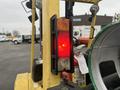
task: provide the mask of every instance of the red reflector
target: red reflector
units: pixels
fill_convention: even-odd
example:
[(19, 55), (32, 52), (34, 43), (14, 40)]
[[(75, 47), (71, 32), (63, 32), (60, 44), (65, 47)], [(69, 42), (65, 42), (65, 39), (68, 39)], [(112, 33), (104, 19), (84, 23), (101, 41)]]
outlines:
[(63, 57), (70, 57), (70, 43), (69, 32), (65, 31), (63, 32), (58, 32), (58, 55), (60, 58)]
[(78, 66), (78, 62), (75, 58), (74, 61), (74, 66)]

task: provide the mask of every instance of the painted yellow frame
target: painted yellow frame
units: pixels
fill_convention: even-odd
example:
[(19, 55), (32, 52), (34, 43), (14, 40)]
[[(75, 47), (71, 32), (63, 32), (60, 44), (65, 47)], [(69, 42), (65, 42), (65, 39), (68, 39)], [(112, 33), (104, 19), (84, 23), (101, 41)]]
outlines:
[(43, 90), (47, 90), (48, 88), (53, 87), (59, 84), (60, 82), (60, 77), (58, 74), (57, 76), (52, 74), (51, 71), (51, 52), (50, 52), (51, 50), (50, 41), (51, 43), (50, 38), (50, 18), (54, 15), (56, 14), (59, 18), (59, 0), (42, 0), (43, 10), (43, 72), (44, 70), (43, 75)]
[[(42, 7), (43, 5), (42, 10), (43, 16), (42, 20), (44, 21), (42, 23), (43, 27), (42, 31), (43, 29), (43, 79), (41, 84), (40, 85), (39, 83), (37, 88), (34, 88), (34, 84), (31, 79), (29, 83), (30, 83), (30, 85), (29, 90), (46, 90), (51, 87), (53, 87), (59, 84), (60, 84), (60, 75), (55, 75), (51, 73), (51, 54), (50, 50), (51, 52), (50, 44), (51, 46), (50, 41), (51, 43), (50, 39), (51, 41), (50, 36), (50, 19), (53, 15), (57, 15), (59, 18), (59, 0), (42, 0)], [(32, 38), (32, 43), (31, 48), (32, 52), (31, 53), (31, 62), (33, 62), (34, 58), (34, 39), (33, 40)], [(33, 30), (32, 34), (33, 38), (34, 38), (34, 30), (35, 32), (34, 28), (35, 30), (34, 23), (35, 23), (33, 19), (32, 26), (32, 32)], [(34, 15), (35, 11), (33, 6), (33, 8), (33, 18), (34, 20)], [(32, 0), (34, 1), (35, 1), (36, 0)], [(36, 2), (32, 2), (34, 3)], [(33, 5), (34, 7), (34, 4)]]

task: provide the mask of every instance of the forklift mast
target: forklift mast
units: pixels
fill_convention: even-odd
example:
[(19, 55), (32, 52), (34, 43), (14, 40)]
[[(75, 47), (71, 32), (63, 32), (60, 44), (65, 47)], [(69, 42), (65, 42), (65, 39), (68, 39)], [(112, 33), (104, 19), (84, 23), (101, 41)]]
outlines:
[[(51, 47), (50, 32), (51, 34), (50, 29), (50, 20), (53, 15), (54, 15), (58, 16), (56, 17), (59, 18), (59, 0), (42, 0), (42, 14), (43, 12), (42, 16), (44, 17), (42, 17), (43, 23), (42, 21), (43, 29), (43, 72), (44, 70), (43, 75), (43, 81), (42, 79), (43, 85), (43, 90), (46, 90), (51, 87), (54, 87), (60, 84), (61, 82), (60, 78), (60, 74), (56, 75), (55, 76), (52, 72), (51, 74), (51, 59), (50, 61), (51, 55)], [(74, 3), (75, 2), (91, 3), (97, 5), (100, 0), (67, 0), (65, 1), (66, 3), (66, 13), (65, 17), (68, 18), (69, 18), (74, 15), (73, 14), (72, 12)], [(92, 28), (94, 27), (96, 18), (96, 14), (92, 17), (94, 18), (92, 22), (93, 22), (91, 26)], [(93, 39), (92, 37), (91, 39)]]
[[(15, 85), (15, 90), (59, 90), (58, 88), (56, 89), (53, 87), (59, 86), (61, 83), (61, 76), (59, 72), (57, 75), (56, 75), (51, 72), (51, 40), (51, 25), (50, 21), (52, 16), (56, 15), (57, 18), (59, 18), (59, 2), (61, 1), (57, 0), (42, 0), (42, 32), (42, 64), (42, 70), (39, 72), (42, 72), (42, 80), (38, 82), (34, 82), (32, 75), (34, 71), (33, 69), (34, 61), (35, 61), (34, 56), (34, 43), (35, 27), (35, 4), (36, 0), (32, 0), (32, 36), (31, 53), (31, 72), (27, 74), (26, 75), (27, 78), (23, 78), (22, 81), (24, 85), (20, 85), (20, 78), (19, 76), (23, 76), (19, 74), (16, 80)], [(66, 13), (65, 17), (66, 19), (70, 19), (71, 16), (73, 16), (73, 7), (75, 2), (80, 2), (93, 4), (98, 5), (98, 2), (101, 0), (65, 0), (66, 4)], [(90, 38), (92, 41), (92, 35), (94, 32), (94, 28), (96, 16), (96, 13), (93, 12), (93, 17), (91, 27), (91, 33)], [(81, 89), (79, 88), (73, 89), (73, 88), (69, 90), (79, 90)], [(64, 90), (68, 90), (68, 89), (63, 88)], [(25, 83), (24, 82), (28, 81), (29, 82)], [(18, 79), (19, 79), (18, 82), (17, 80)]]

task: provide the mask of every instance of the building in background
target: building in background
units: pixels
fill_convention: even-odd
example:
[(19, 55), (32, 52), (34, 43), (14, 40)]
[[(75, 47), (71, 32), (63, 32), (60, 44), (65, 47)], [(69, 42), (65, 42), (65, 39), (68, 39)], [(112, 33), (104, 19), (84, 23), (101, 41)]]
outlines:
[(120, 20), (120, 13), (115, 13), (115, 15), (113, 17), (113, 22), (119, 22)]
[[(78, 39), (79, 36), (88, 37), (89, 37), (90, 32), (90, 28), (91, 22), (90, 24), (89, 19), (90, 15), (86, 15), (88, 14), (84, 15), (74, 16), (72, 20), (73, 20), (73, 32), (75, 33), (72, 33), (76, 35), (77, 35), (77, 37)], [(102, 27), (110, 23), (112, 23), (113, 19), (113, 16), (108, 16), (104, 15), (104, 16), (97, 15), (97, 18), (96, 23), (94, 36), (96, 36), (96, 34), (100, 31)], [(79, 31), (79, 34), (78, 35), (77, 34), (76, 31)]]

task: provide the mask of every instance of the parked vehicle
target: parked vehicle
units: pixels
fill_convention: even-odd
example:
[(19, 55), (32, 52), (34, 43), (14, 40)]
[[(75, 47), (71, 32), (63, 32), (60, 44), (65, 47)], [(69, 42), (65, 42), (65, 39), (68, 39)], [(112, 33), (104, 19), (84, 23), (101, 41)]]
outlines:
[[(27, 43), (31, 43), (31, 35), (20, 35), (12, 39), (12, 42), (15, 44)], [(34, 37), (36, 37), (35, 40), (36, 43), (39, 42), (39, 37), (41, 36), (37, 35)]]
[(8, 40), (6, 35), (0, 35), (0, 42), (3, 42)]
[(22, 36), (20, 35), (18, 36), (13, 38), (12, 41), (14, 44), (18, 44), (22, 43)]

